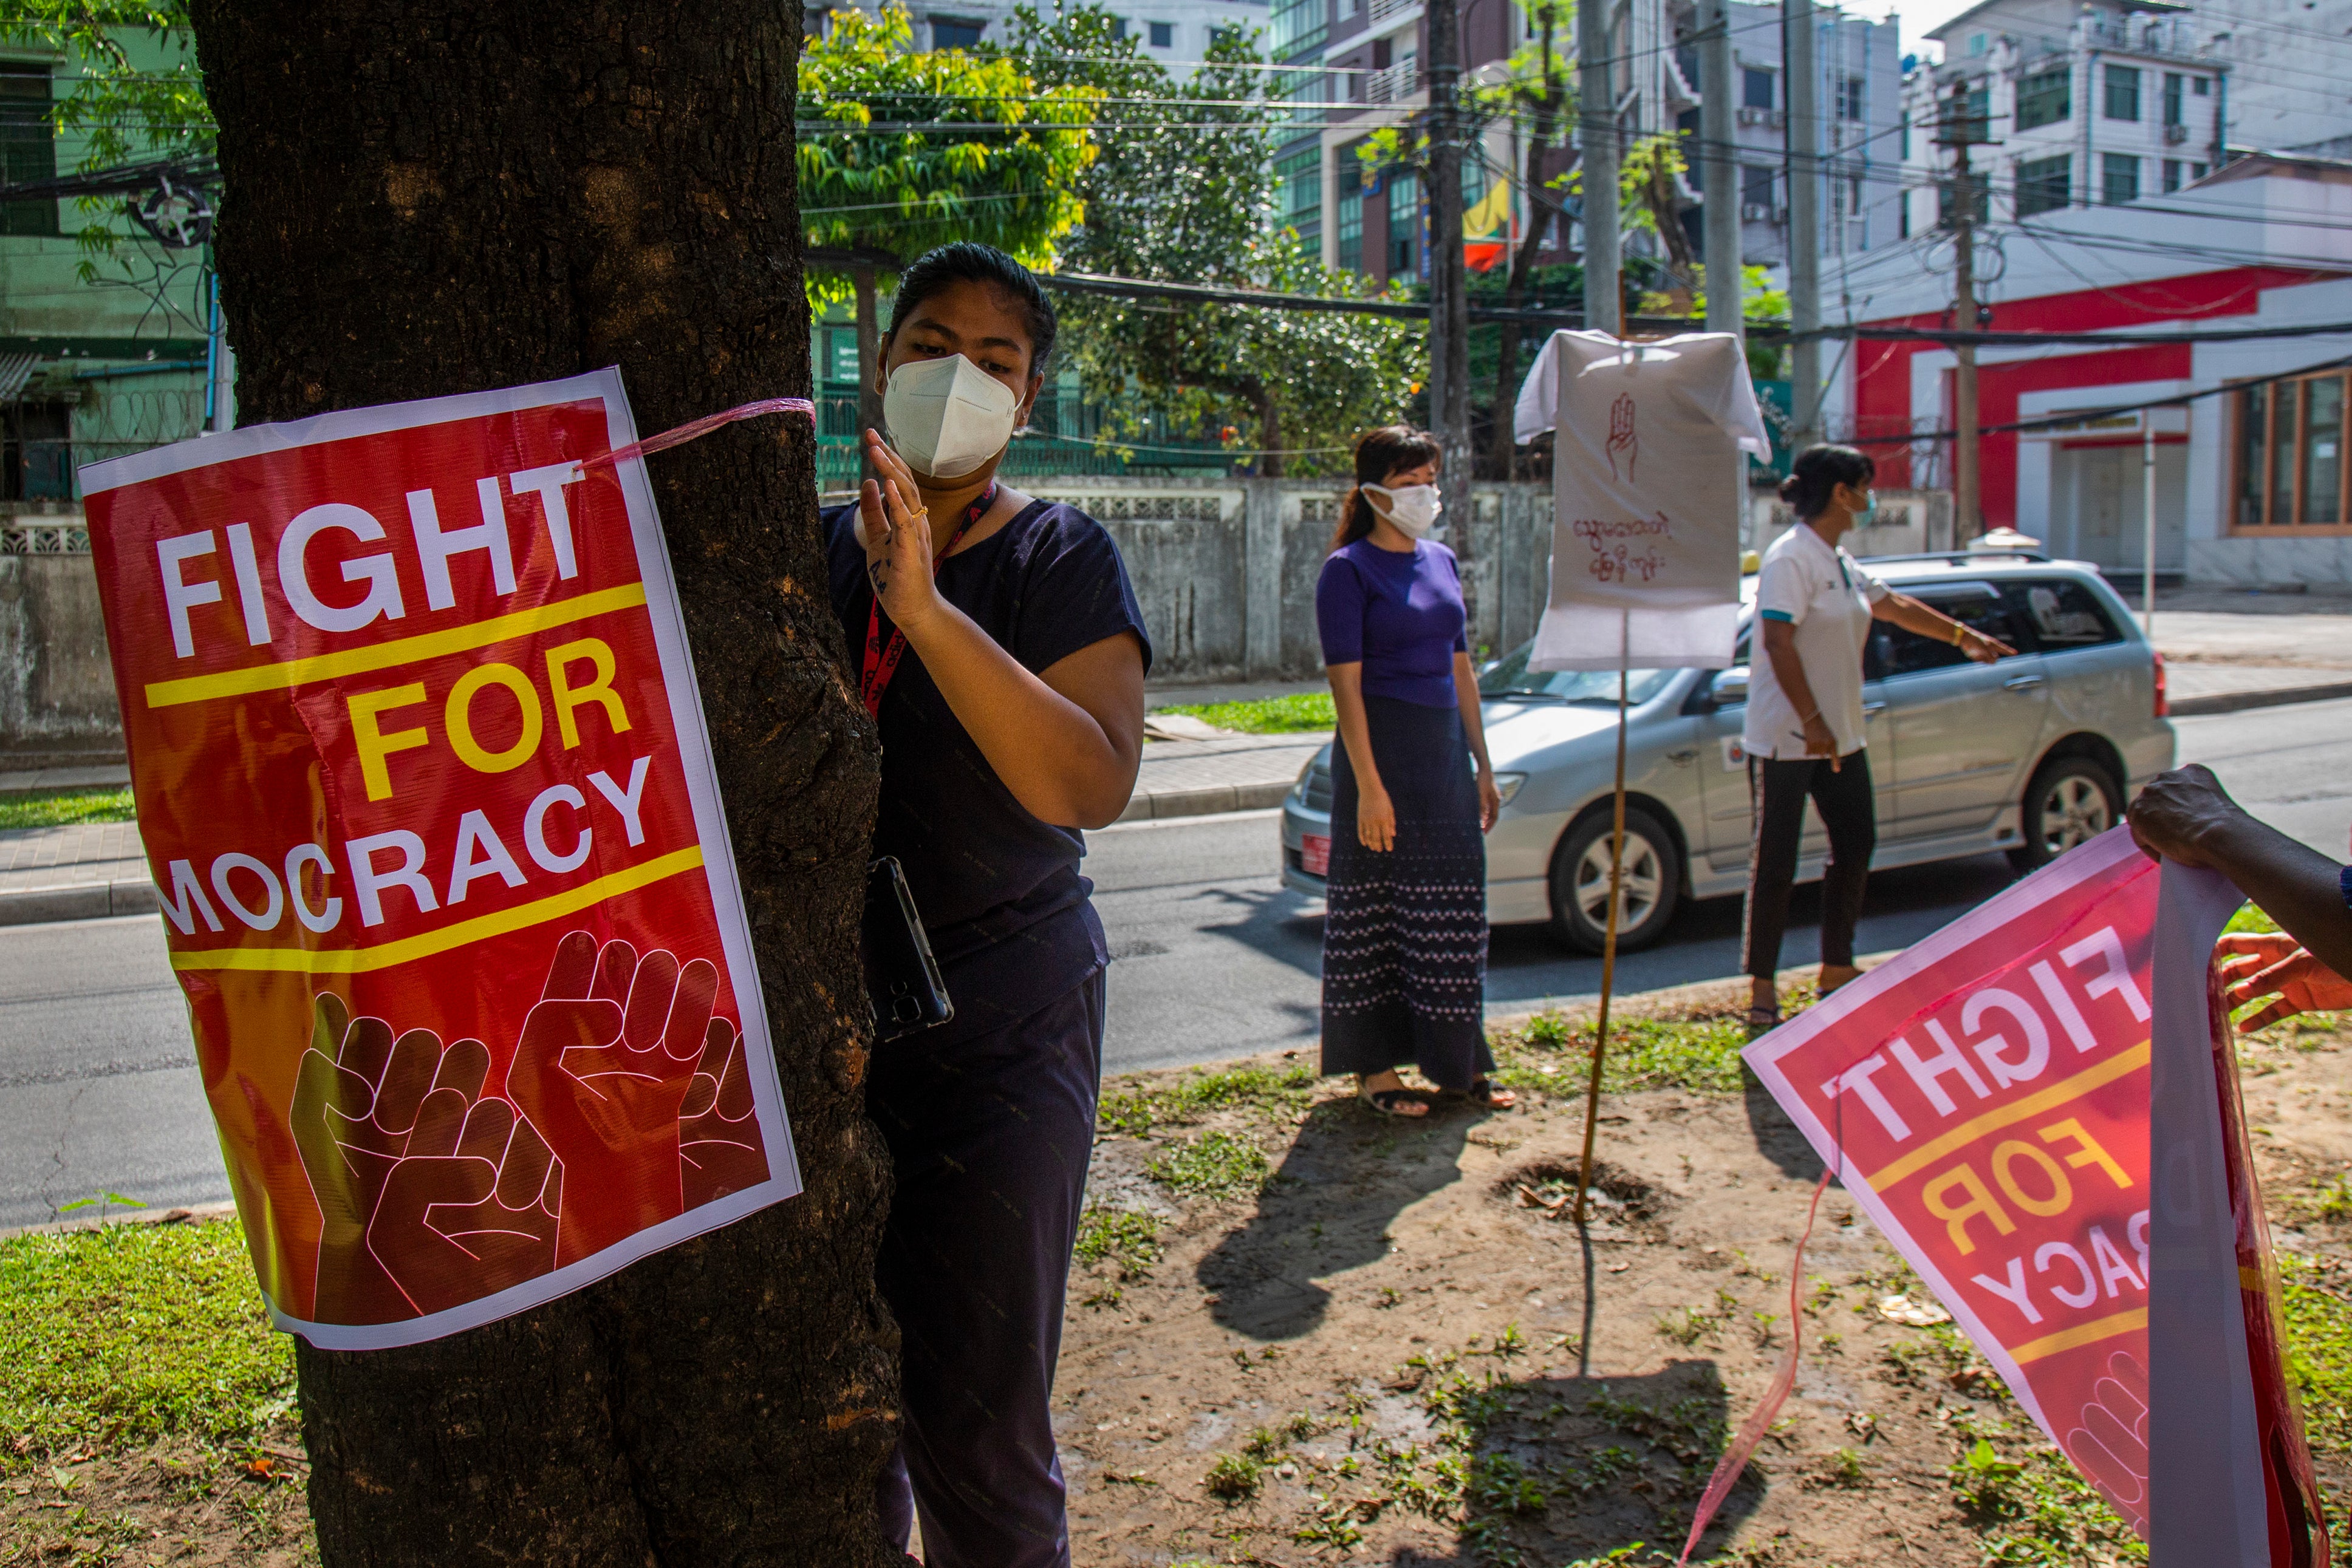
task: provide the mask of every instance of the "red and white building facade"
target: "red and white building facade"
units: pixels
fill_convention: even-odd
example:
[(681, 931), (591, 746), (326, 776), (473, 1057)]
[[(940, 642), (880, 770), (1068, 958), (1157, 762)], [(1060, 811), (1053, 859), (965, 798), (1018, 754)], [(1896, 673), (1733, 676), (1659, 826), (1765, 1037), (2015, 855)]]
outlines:
[[(2352, 358), (2352, 330), (2246, 341), (1979, 348), (1979, 423), (1988, 428), (2193, 392), (2208, 393), (2156, 423), (2157, 568), (2202, 583), (2352, 585), (2351, 384), (2345, 366), (2275, 381), (2283, 373)], [(2352, 327), (2352, 163), (2254, 154), (2180, 192), (2122, 205), (2072, 208), (1990, 230), (1991, 329), (2146, 335), (2232, 329)], [(2136, 571), (2143, 558), (2143, 438), (2136, 423), (2087, 426), (2059, 438), (1996, 432), (1979, 444), (1983, 523), (2034, 536), (2053, 553)], [(1950, 443), (1905, 439), (1953, 426), (1955, 354), (1933, 343), (1855, 340), (1841, 356), (1824, 401), (1833, 425), (1878, 456), (1882, 486), (1942, 488), (1950, 483)], [(1928, 237), (1861, 259), (1844, 278), (1855, 318), (1873, 326), (1952, 327), (1948, 238)]]

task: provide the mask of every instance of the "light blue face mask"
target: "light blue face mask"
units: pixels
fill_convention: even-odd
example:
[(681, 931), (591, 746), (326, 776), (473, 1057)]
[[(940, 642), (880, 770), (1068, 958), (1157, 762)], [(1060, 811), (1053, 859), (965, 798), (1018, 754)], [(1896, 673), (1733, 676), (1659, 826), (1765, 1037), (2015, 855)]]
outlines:
[(1865, 505), (1853, 513), (1853, 527), (1864, 528), (1872, 526), (1876, 507), (1874, 490), (1867, 493), (1868, 497)]

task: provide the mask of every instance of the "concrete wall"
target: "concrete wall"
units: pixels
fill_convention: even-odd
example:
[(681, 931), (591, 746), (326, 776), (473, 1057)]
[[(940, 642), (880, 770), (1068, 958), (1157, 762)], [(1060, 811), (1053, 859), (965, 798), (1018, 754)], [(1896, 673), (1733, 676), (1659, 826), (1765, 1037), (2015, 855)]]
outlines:
[[(1875, 489), (1876, 520), (1872, 527), (1853, 529), (1840, 542), (1853, 557), (1924, 553), (1956, 549), (1952, 525), (1952, 497), (1946, 490)], [(1797, 522), (1792, 509), (1768, 490), (1751, 493), (1750, 548), (1760, 554)]]
[(112, 675), (89, 554), (0, 554), (0, 769), (121, 759), (123, 743)]
[[(1315, 678), (1321, 671), (1313, 595), (1344, 488), (1332, 481), (1079, 478), (1030, 484), (1032, 490), (1079, 505), (1105, 523), (1121, 548), (1153, 642), (1155, 684)], [(122, 737), (91, 563), (85, 547), (76, 553), (0, 553), (0, 768), (120, 758)], [(1548, 486), (1481, 484), (1466, 540), (1458, 526), (1439, 534), (1462, 555), (1471, 643), (1481, 657), (1501, 653), (1531, 636), (1548, 594), (1550, 504)], [(39, 524), (52, 533), (79, 525), (77, 517), (5, 519), (21, 537)], [(16, 548), (58, 549), (60, 539), (18, 538)]]
[[(1024, 488), (1081, 507), (1104, 523), (1118, 541), (1139, 599), (1154, 647), (1152, 682), (1186, 684), (1231, 679), (1313, 679), (1322, 671), (1314, 613), (1314, 591), (1346, 486), (1333, 480), (1077, 478), (1024, 482)], [(1473, 520), (1466, 532), (1455, 524), (1437, 533), (1462, 559), (1473, 652), (1498, 655), (1531, 636), (1548, 594), (1551, 512), (1549, 486), (1537, 484), (1480, 484), (1475, 486)]]

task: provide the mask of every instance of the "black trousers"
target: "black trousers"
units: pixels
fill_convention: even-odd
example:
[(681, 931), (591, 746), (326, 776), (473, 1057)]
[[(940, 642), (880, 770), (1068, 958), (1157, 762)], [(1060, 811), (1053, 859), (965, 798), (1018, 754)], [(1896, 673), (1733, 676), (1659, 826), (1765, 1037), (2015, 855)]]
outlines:
[(1742, 939), (1748, 975), (1770, 979), (1777, 971), (1799, 854), (1806, 799), (1811, 798), (1826, 828), (1831, 850), (1822, 885), (1821, 956), (1822, 964), (1847, 967), (1853, 964), (1854, 936), (1875, 842), (1874, 797), (1866, 750), (1859, 748), (1841, 758), (1835, 770), (1826, 757), (1790, 760), (1749, 758), (1752, 840)]
[(876, 1266), (878, 1283), (902, 1333), (902, 1439), (877, 1482), (877, 1512), (887, 1538), (903, 1550), (919, 1514), (929, 1568), (1068, 1568), (1071, 1556), (1050, 1401), (1064, 1317), (1065, 1291), (1093, 1143), (1104, 1023), (1105, 976), (1100, 972), (1026, 1019), (939, 1047), (920, 1032), (877, 1047), (867, 1084), (867, 1107), (891, 1149), (896, 1184)]

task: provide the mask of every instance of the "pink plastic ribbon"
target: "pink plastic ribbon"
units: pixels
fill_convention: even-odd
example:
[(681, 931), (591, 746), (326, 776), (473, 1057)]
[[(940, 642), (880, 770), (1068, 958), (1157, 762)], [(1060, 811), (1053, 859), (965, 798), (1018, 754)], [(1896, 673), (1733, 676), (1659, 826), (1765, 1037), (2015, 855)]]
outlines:
[(1676, 1567), (1685, 1568), (1706, 1529), (1742, 1472), (1792, 1389), (1798, 1369), (1802, 1320), (1800, 1292), (1803, 1251), (1811, 1233), (1820, 1200), (1832, 1176), (1825, 1169), (1813, 1193), (1805, 1226), (1797, 1242), (1790, 1276), (1790, 1343), (1765, 1396), (1738, 1433), (1720, 1459), (1701, 1499)]
[(815, 420), (815, 406), (811, 399), (788, 397), (759, 400), (708, 415), (611, 451), (581, 460), (583, 470), (633, 460), (689, 442), (728, 423), (761, 415), (798, 413)]

